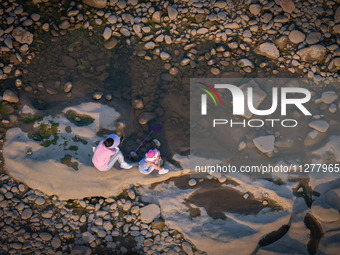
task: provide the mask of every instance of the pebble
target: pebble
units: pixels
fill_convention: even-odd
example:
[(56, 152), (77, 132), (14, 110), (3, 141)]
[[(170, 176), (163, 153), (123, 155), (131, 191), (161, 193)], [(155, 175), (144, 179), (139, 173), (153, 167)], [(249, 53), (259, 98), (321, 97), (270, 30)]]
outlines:
[(147, 124), (147, 123), (155, 118), (156, 118), (156, 117), (155, 113), (151, 112), (145, 112), (141, 113), (138, 117), (138, 120), (139, 124), (143, 125)]
[(89, 243), (93, 243), (91, 242), (95, 241), (95, 237), (89, 232), (87, 232), (89, 231), (85, 232), (82, 234), (82, 238), (84, 242)]
[(52, 239), (52, 235), (49, 233), (45, 232), (41, 232), (39, 235), (42, 240), (45, 241), (50, 241)]
[(19, 102), (19, 98), (18, 97), (13, 91), (9, 90), (5, 90), (2, 97), (2, 100), (12, 103), (17, 103)]
[(271, 59), (275, 59), (279, 58), (280, 54), (278, 49), (275, 44), (267, 42), (265, 43), (263, 43), (260, 45), (255, 49), (255, 53), (259, 54)]
[(54, 236), (51, 242), (51, 244), (54, 249), (58, 249), (61, 245), (61, 241), (59, 237), (55, 236), (55, 238)]
[(10, 200), (11, 199), (13, 198), (13, 193), (11, 192), (6, 192), (5, 195), (6, 198)]
[(249, 197), (249, 192), (248, 194), (247, 192), (243, 194), (243, 198), (246, 199)]
[(323, 120), (315, 120), (311, 121), (308, 125), (310, 127), (322, 133), (327, 132), (327, 131), (329, 127), (329, 125), (327, 121)]
[(254, 66), (252, 62), (248, 59), (241, 59), (237, 62), (238, 66), (243, 67), (249, 67), (253, 68)]
[(128, 190), (128, 195), (131, 200), (133, 200), (137, 197), (136, 196), (133, 190)]
[(93, 95), (93, 99), (98, 100), (100, 100), (102, 98), (103, 94), (103, 92), (95, 92)]
[(222, 175), (218, 178), (218, 180), (220, 183), (224, 183), (227, 179), (226, 176)]
[(329, 108), (329, 112), (334, 114), (335, 112), (336, 114), (337, 108), (335, 104), (331, 104)]
[(40, 205), (46, 204), (45, 203), (45, 199), (41, 197), (39, 197), (35, 200), (35, 204)]
[(172, 6), (169, 5), (167, 9), (169, 18), (171, 20), (175, 20), (177, 17), (178, 13), (176, 9)]
[(238, 151), (244, 151), (242, 150), (246, 149), (247, 144), (245, 143), (247, 142), (241, 141), (238, 146)]
[(295, 44), (298, 44), (304, 41), (306, 37), (305, 34), (298, 30), (294, 30), (290, 32), (288, 37), (291, 42)]
[(258, 16), (260, 14), (261, 10), (261, 6), (258, 4), (252, 4), (249, 6), (249, 10), (254, 16)]
[(160, 58), (163, 60), (167, 60), (170, 59), (170, 54), (166, 52), (161, 52), (160, 54)]
[(326, 91), (324, 92), (323, 92), (321, 97), (321, 101), (326, 104), (330, 104), (334, 102), (338, 99), (338, 96), (336, 92), (334, 91)]
[(59, 23), (59, 28), (61, 29), (68, 30), (66, 29), (70, 28), (70, 24), (68, 20), (64, 20), (60, 25)]
[(221, 74), (220, 73), (220, 69), (213, 67), (214, 68), (210, 68), (212, 69), (210, 70), (212, 74), (217, 75)]
[(188, 183), (189, 186), (195, 186), (197, 183), (198, 182), (194, 179), (190, 179)]
[(153, 42), (149, 42), (145, 44), (144, 47), (146, 50), (151, 50), (155, 48), (156, 46), (157, 45)]
[(112, 35), (112, 31), (111, 28), (107, 27), (106, 26), (103, 32), (103, 37), (105, 40), (109, 40), (110, 39)]
[(273, 151), (274, 150), (274, 146), (275, 138), (273, 135), (268, 135), (266, 136), (261, 136), (254, 139), (253, 138), (253, 142), (256, 148), (263, 153), (269, 153)]
[(296, 54), (300, 56), (301, 60), (305, 62), (312, 62), (316, 61), (319, 63), (321, 63), (325, 57), (326, 55), (326, 49), (324, 46), (317, 44), (318, 45), (313, 45), (309, 47), (301, 49), (302, 50), (297, 51), (297, 53)]
[(64, 85), (64, 91), (65, 93), (69, 93), (72, 89), (72, 83), (70, 82), (66, 82)]
[(158, 205), (154, 204), (151, 204), (144, 207), (140, 208), (140, 213), (141, 221), (144, 223), (151, 223), (154, 219), (159, 217), (160, 215), (160, 209)]
[(108, 49), (113, 49), (117, 46), (118, 42), (118, 41), (117, 39), (112, 37), (112, 38), (107, 41), (104, 45), (105, 48)]
[(267, 206), (268, 205), (268, 201), (267, 200), (263, 200), (262, 203), (263, 206)]

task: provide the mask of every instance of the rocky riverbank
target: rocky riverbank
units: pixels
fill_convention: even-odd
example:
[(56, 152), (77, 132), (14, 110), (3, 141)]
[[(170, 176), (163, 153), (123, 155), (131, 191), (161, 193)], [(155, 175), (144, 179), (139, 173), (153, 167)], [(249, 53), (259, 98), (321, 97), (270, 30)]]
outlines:
[[(295, 1), (291, 0), (259, 1), (202, 1), (198, 0), (168, 1), (104, 0), (63, 1), (51, 0), (9, 0), (0, 2), (0, 33), (1, 135), (0, 146), (4, 144), (6, 129), (18, 126), (23, 129), (48, 114), (83, 101), (94, 101), (119, 107), (129, 125), (124, 131), (127, 138), (121, 148), (126, 155), (135, 149), (149, 132), (149, 124), (156, 121), (163, 124), (163, 131), (153, 135), (162, 146), (162, 154), (174, 163), (180, 164), (171, 156), (176, 152), (187, 153), (189, 149), (189, 77), (304, 77), (318, 81), (325, 77), (335, 80), (339, 78), (340, 58), (340, 8), (336, 1)], [(165, 183), (159, 184), (158, 188), (129, 186), (121, 195), (113, 197), (90, 197), (82, 199), (61, 200), (56, 196), (49, 196), (11, 178), (4, 168), (4, 159), (1, 150), (0, 227), (1, 250), (6, 254), (180, 254), (202, 254), (209, 251), (211, 242), (223, 250), (226, 240), (237, 239), (220, 224), (226, 210), (216, 212), (206, 201), (198, 202), (191, 190), (186, 193)], [(268, 233), (253, 222), (256, 230), (250, 243), (258, 250), (267, 245), (263, 253), (287, 248), (288, 252), (315, 253), (320, 245), (322, 252), (338, 250), (336, 226), (339, 222), (338, 188), (327, 189), (320, 184), (321, 197), (331, 204), (328, 208), (307, 183), (301, 181), (292, 195), (292, 182), (275, 177), (273, 183), (263, 181), (260, 191), (249, 183), (231, 194), (258, 204), (258, 209), (268, 205), (268, 192), (276, 198), (267, 188), (279, 184), (283, 192), (290, 200), (282, 214), (291, 213), (291, 219), (286, 215), (270, 226), (288, 234), (276, 243), (260, 236)], [(277, 155), (299, 156), (312, 155), (322, 161), (333, 159), (339, 161), (337, 128), (339, 116), (339, 92), (335, 86), (313, 87), (312, 106), (315, 114), (312, 119), (304, 120), (304, 130), (295, 133), (295, 139), (288, 139), (284, 132), (268, 130), (250, 134), (241, 141), (231, 139), (231, 146), (236, 152), (235, 160), (244, 161), (254, 158), (264, 160)], [(139, 157), (156, 143), (149, 139), (139, 152)], [(185, 180), (192, 186), (203, 184), (201, 177)], [(201, 236), (194, 231), (206, 232), (205, 242), (198, 247)], [(299, 240), (291, 247), (285, 247), (288, 238)], [(227, 177), (219, 174), (215, 179), (224, 184)], [(223, 186), (217, 193), (230, 192), (230, 187)], [(176, 193), (176, 198), (168, 196), (168, 186)], [(229, 216), (236, 222), (250, 219)], [(82, 119), (78, 115), (71, 119), (77, 123)], [(258, 195), (252, 200), (251, 188)], [(318, 180), (313, 179), (311, 185), (318, 186)], [(193, 200), (185, 203), (186, 195)], [(196, 216), (196, 224), (189, 225)], [(279, 224), (291, 227), (281, 229)], [(313, 199), (318, 202), (312, 207)], [(202, 208), (207, 208), (208, 216)]]

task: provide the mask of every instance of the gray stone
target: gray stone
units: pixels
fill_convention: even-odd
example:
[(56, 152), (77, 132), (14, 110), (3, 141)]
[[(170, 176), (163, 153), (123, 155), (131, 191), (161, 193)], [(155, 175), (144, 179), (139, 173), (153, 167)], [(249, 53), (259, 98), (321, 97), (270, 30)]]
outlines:
[(220, 73), (220, 69), (214, 67), (210, 69), (211, 73), (215, 75), (219, 75)]
[(128, 190), (128, 195), (130, 199), (134, 200), (136, 197), (136, 196), (133, 190)]
[(154, 219), (159, 217), (160, 215), (160, 209), (158, 205), (154, 204), (152, 204), (145, 206), (140, 209), (140, 213), (141, 221), (144, 223), (151, 223)]
[(173, 7), (169, 5), (167, 9), (169, 18), (171, 20), (175, 20), (178, 14), (177, 10)]
[(59, 237), (55, 236), (55, 238), (54, 236), (51, 242), (52, 247), (56, 249), (60, 247), (61, 245), (61, 241)]
[(249, 67), (253, 68), (254, 66), (252, 62), (250, 60), (246, 59), (241, 59), (237, 62), (238, 66), (243, 67)]
[(138, 122), (142, 125), (148, 124), (147, 123), (155, 118), (156, 118), (156, 117), (155, 113), (151, 112), (145, 112), (141, 113), (138, 117)]
[(32, 216), (33, 212), (31, 209), (27, 208), (28, 209), (24, 209), (21, 214), (21, 218), (24, 220), (27, 220), (28, 219)]
[(336, 34), (340, 34), (340, 24), (338, 24), (334, 26), (333, 29), (333, 30)]
[(83, 3), (96, 8), (102, 8), (106, 7), (107, 3), (107, 0), (82, 0)]
[(45, 199), (41, 197), (39, 197), (35, 200), (35, 204), (39, 205), (43, 205), (45, 203)]
[(115, 24), (117, 21), (117, 17), (114, 15), (110, 15), (107, 20), (110, 24)]
[(110, 39), (112, 35), (112, 31), (111, 28), (107, 27), (106, 26), (103, 32), (103, 37), (105, 40), (109, 40)]
[(22, 44), (26, 44), (30, 45), (33, 41), (33, 34), (26, 30), (21, 27), (16, 27), (12, 32), (12, 37), (18, 42)]
[(113, 226), (111, 222), (106, 222), (103, 224), (103, 228), (106, 230), (104, 231), (111, 231), (113, 228)]
[(59, 28), (62, 29), (67, 30), (70, 26), (70, 24), (68, 20), (64, 20), (60, 25), (59, 23)]
[(272, 135), (269, 135), (265, 136), (261, 136), (254, 139), (253, 138), (253, 142), (257, 149), (263, 153), (270, 153), (273, 151), (274, 147), (275, 137)]
[(76, 246), (72, 248), (70, 255), (90, 255), (91, 253), (91, 249), (89, 247), (83, 246)]
[(326, 91), (324, 92), (323, 92), (321, 97), (321, 101), (326, 104), (330, 104), (337, 100), (338, 98), (338, 96), (336, 92), (334, 91)]
[(85, 232), (82, 234), (82, 238), (84, 242), (89, 243), (93, 243), (91, 242), (95, 241), (95, 237), (89, 232), (87, 232), (89, 231)]
[(275, 44), (267, 42), (265, 43), (263, 43), (260, 45), (255, 49), (255, 53), (266, 57), (272, 59), (276, 59), (280, 57), (279, 51)]
[(259, 15), (261, 11), (261, 6), (258, 4), (251, 4), (249, 7), (249, 11), (255, 16)]
[(189, 58), (186, 58), (182, 59), (183, 60), (179, 63), (183, 66), (185, 66), (189, 64), (190, 63), (190, 59)]
[(194, 179), (190, 179), (188, 183), (188, 185), (192, 187), (196, 185), (197, 183), (198, 182)]
[(9, 90), (5, 90), (3, 94), (2, 100), (3, 99), (5, 101), (12, 103), (17, 103), (19, 102), (19, 98), (18, 97), (13, 91)]
[(141, 25), (140, 24), (137, 24), (133, 25), (133, 30), (138, 37), (141, 38), (143, 37), (143, 35), (141, 31)]
[(149, 42), (145, 44), (144, 47), (146, 50), (151, 50), (155, 48), (156, 44), (153, 42)]
[(118, 41), (117, 39), (112, 37), (112, 38), (107, 41), (104, 45), (105, 48), (108, 49), (113, 49), (117, 46), (118, 42)]
[(64, 85), (64, 91), (65, 93), (69, 93), (72, 89), (72, 83), (70, 82), (66, 82)]
[(302, 50), (297, 51), (297, 55), (299, 55), (302, 61), (308, 62), (312, 62), (316, 61), (320, 63), (322, 63), (326, 55), (326, 49), (324, 46), (317, 44), (319, 45), (313, 45), (309, 47), (301, 49)]
[(161, 52), (160, 54), (160, 58), (163, 60), (167, 60), (170, 59), (170, 54), (166, 52)]
[(182, 248), (184, 252), (188, 255), (192, 255), (195, 253), (193, 253), (191, 245), (187, 242), (183, 242), (182, 244)]
[(52, 235), (50, 233), (44, 232), (40, 232), (42, 233), (39, 233), (40, 238), (44, 241), (50, 241), (52, 239)]
[(161, 12), (159, 11), (157, 11), (153, 13), (152, 17), (152, 21), (158, 23), (162, 22), (161, 21)]
[(222, 9), (226, 7), (227, 3), (224, 1), (218, 1), (213, 5), (217, 8), (221, 8)]
[(34, 22), (30, 19), (26, 19), (22, 24), (23, 26), (28, 27), (32, 25), (33, 23)]
[(327, 131), (329, 127), (329, 125), (327, 121), (323, 120), (315, 120), (311, 121), (308, 125), (310, 127), (318, 131), (323, 133)]
[(196, 35), (202, 35), (208, 33), (209, 31), (207, 28), (203, 27), (204, 28), (199, 28), (196, 33), (198, 34)]
[(5, 45), (10, 49), (14, 48), (13, 47), (13, 42), (8, 36), (4, 41)]
[(340, 58), (338, 57), (333, 59), (332, 59), (328, 66), (328, 68), (331, 72), (335, 72), (340, 69)]
[(311, 45), (320, 42), (321, 38), (321, 36), (322, 36), (320, 32), (312, 32), (309, 34), (308, 35), (306, 39), (306, 42)]
[(306, 37), (305, 34), (297, 30), (292, 30), (294, 31), (291, 31), (288, 37), (291, 42), (295, 44), (298, 44), (304, 41)]
[(338, 7), (337, 7), (334, 17), (334, 21), (335, 23), (339, 23), (340, 21), (340, 6)]
[(126, 1), (122, 0), (119, 0), (117, 3), (118, 8), (123, 9), (126, 7)]
[(122, 27), (120, 30), (120, 32), (123, 36), (128, 37), (131, 35), (131, 34), (128, 28), (126, 27)]
[(293, 1), (291, 0), (281, 0), (280, 5), (284, 12), (291, 13), (294, 11), (295, 7), (295, 5)]

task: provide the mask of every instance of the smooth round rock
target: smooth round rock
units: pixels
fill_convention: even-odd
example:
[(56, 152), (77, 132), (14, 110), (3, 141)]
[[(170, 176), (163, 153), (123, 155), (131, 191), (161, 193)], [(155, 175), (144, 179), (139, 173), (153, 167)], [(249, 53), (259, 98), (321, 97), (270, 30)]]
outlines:
[(190, 187), (191, 186), (195, 186), (197, 183), (198, 182), (194, 179), (190, 179), (188, 183)]

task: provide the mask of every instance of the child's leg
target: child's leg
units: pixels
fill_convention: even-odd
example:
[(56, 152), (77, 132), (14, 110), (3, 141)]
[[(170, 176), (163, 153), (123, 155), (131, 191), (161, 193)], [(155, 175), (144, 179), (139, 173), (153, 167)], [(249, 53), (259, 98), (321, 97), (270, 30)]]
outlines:
[(118, 159), (119, 164), (120, 163), (124, 162), (124, 158), (121, 152), (120, 151), (118, 152), (114, 155), (112, 155), (108, 163), (108, 167), (107, 170), (111, 169)]

